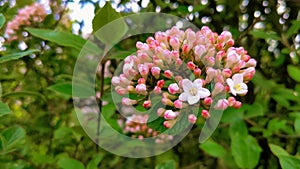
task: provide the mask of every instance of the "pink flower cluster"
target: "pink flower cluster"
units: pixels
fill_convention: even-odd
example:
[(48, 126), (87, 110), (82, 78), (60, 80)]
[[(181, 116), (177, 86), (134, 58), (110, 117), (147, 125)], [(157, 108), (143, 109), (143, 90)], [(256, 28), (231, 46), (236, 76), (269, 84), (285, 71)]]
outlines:
[(128, 118), (127, 119), (124, 125), (123, 122), (124, 121), (118, 121), (120, 122), (120, 126), (125, 128), (124, 129), (123, 132), (128, 135), (134, 138), (142, 139), (146, 138), (151, 137), (155, 138), (155, 142), (158, 143), (163, 143), (163, 142), (172, 140), (174, 138), (170, 135), (160, 134), (156, 131), (150, 128), (146, 125), (148, 119), (148, 115), (146, 114), (144, 115), (133, 115)]
[[(121, 74), (112, 78), (111, 82), (115, 87), (115, 91), (124, 98), (121, 101), (122, 106), (135, 106), (142, 105), (144, 108), (149, 109), (158, 103), (152, 103), (151, 99), (153, 95), (161, 97), (160, 101), (164, 107), (160, 107), (155, 110), (158, 116), (164, 119), (163, 125), (167, 128), (171, 127), (175, 124), (183, 109), (189, 106), (199, 106), (202, 110), (201, 114), (205, 119), (210, 117), (209, 109), (212, 108), (224, 111), (227, 107), (240, 108), (242, 103), (235, 98), (236, 95), (245, 95), (248, 90), (246, 83), (250, 81), (255, 73), (256, 60), (251, 58), (243, 47), (233, 47), (234, 41), (230, 32), (224, 31), (219, 35), (211, 30), (206, 25), (196, 32), (190, 29), (184, 31), (174, 27), (164, 32), (156, 32), (154, 37), (149, 37), (145, 43), (139, 42), (136, 43), (137, 51), (136, 55), (131, 55), (124, 59), (123, 70)], [(195, 115), (189, 114), (187, 120), (191, 123), (195, 123), (197, 119)], [(217, 100), (213, 100), (222, 93), (226, 93), (226, 98)], [(139, 99), (134, 99), (131, 95), (135, 95)]]
[(18, 11), (18, 13), (13, 20), (7, 23), (7, 25), (5, 33), (7, 36), (7, 40), (10, 41), (17, 39), (18, 37), (17, 33), (21, 26), (31, 26), (37, 23), (42, 22), (45, 18), (47, 14), (45, 9), (43, 5), (38, 3), (33, 3), (32, 5), (28, 6), (26, 6)]

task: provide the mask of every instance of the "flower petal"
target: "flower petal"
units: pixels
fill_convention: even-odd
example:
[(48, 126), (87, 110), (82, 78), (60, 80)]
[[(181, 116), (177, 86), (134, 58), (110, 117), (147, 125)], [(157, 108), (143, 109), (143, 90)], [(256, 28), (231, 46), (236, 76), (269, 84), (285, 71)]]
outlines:
[(197, 86), (197, 88), (199, 88), (203, 86), (202, 80), (201, 79), (197, 79), (195, 80), (194, 80), (193, 84)]
[(183, 79), (182, 82), (182, 86), (184, 91), (187, 92), (188, 92), (190, 88), (191, 88), (193, 84), (190, 80), (187, 79)]
[(196, 95), (197, 96), (189, 96), (187, 101), (189, 101), (187, 102), (191, 105), (196, 103), (200, 100), (200, 96)]
[(199, 89), (198, 90), (198, 96), (201, 98), (205, 98), (209, 96), (211, 95), (209, 94), (211, 94), (209, 90), (205, 88), (201, 88)]
[(236, 84), (243, 83), (243, 74), (237, 74), (233, 75), (232, 80), (233, 78), (234, 86)]
[(181, 93), (179, 97), (179, 100), (183, 101), (187, 101), (189, 95), (187, 94), (189, 93), (183, 92), (185, 93)]
[(234, 86), (234, 83), (232, 79), (228, 78), (226, 81), (229, 87), (230, 85), (230, 87)]
[(235, 97), (236, 95), (236, 90), (232, 87), (234, 86), (230, 86), (230, 91)]

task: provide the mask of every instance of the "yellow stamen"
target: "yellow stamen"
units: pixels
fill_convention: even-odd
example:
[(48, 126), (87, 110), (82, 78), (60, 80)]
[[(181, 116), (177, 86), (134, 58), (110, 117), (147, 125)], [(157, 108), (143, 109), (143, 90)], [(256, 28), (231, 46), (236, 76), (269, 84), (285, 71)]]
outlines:
[(235, 85), (234, 84), (234, 89), (237, 91), (241, 91), (242, 89), (242, 87), (240, 83)]
[(190, 88), (189, 91), (190, 94), (194, 96), (197, 94), (197, 89), (195, 88)]

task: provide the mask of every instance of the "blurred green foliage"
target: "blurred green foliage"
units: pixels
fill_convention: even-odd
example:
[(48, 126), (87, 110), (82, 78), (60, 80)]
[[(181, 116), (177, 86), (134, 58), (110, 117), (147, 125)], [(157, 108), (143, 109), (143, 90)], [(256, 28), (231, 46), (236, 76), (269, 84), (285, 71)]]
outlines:
[[(300, 2), (293, 0), (229, 0), (206, 0), (196, 1), (186, 0), (176, 1), (170, 0), (140, 1), (134, 2), (130, 1), (110, 2), (122, 12), (118, 13), (107, 3), (104, 8), (97, 2), (89, 0), (80, 0), (81, 5), (91, 4), (95, 6), (95, 18), (105, 18), (98, 22), (94, 19), (92, 27), (98, 29), (106, 23), (123, 15), (131, 14), (135, 9), (131, 8), (132, 3), (136, 3), (140, 7), (139, 12), (162, 12), (185, 18), (199, 27), (206, 25), (220, 34), (223, 30), (229, 30), (234, 36), (236, 46), (242, 46), (258, 61), (257, 72), (253, 80), (249, 85), (249, 92), (246, 97), (240, 99), (244, 102), (242, 109), (227, 109), (218, 128), (207, 142), (199, 144), (198, 137), (201, 130), (201, 126), (195, 126), (185, 139), (166, 153), (153, 157), (141, 159), (133, 159), (116, 156), (98, 147), (85, 133), (78, 122), (74, 109), (71, 97), (72, 91), (72, 74), (76, 60), (81, 48), (86, 41), (82, 36), (82, 23), (69, 21), (66, 5), (72, 1), (50, 0), (50, 12), (43, 23), (34, 28), (20, 28), (24, 33), (21, 39), (8, 43), (4, 43), (5, 37), (1, 37), (2, 48), (0, 54), (0, 77), (2, 94), (0, 105), (0, 169), (11, 169), (57, 168), (68, 169), (88, 169), (101, 168), (105, 169), (140, 168), (172, 169), (217, 168), (226, 169), (241, 168), (272, 169), (281, 168), (285, 169), (300, 168), (300, 68), (299, 64), (300, 54)], [(0, 2), (0, 34), (4, 36), (5, 26), (15, 15), (19, 9), (32, 3), (32, 0), (17, 0), (15, 4), (5, 0)], [(145, 40), (146, 36), (140, 35), (122, 41), (111, 50), (108, 57), (111, 61), (110, 68), (112, 72), (121, 59), (127, 56), (125, 50), (133, 52), (137, 40)], [(96, 91), (102, 86), (104, 90), (110, 91), (110, 78), (100, 78), (96, 83)], [(113, 104), (107, 104), (103, 109), (108, 119), (116, 121), (114, 114), (116, 110)], [(80, 24), (80, 30), (76, 33), (72, 32), (72, 24)], [(103, 101), (111, 102), (110, 96), (103, 95)], [(22, 43), (26, 43), (26, 49), (19, 48)], [(96, 46), (90, 50), (98, 50)]]

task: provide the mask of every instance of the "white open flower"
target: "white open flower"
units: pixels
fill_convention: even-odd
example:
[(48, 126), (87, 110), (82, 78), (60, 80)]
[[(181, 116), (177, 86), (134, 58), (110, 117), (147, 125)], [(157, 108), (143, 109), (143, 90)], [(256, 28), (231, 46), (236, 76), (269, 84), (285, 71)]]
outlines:
[(231, 93), (235, 96), (238, 94), (239, 95), (244, 95), (248, 92), (248, 88), (246, 84), (244, 83), (243, 82), (243, 74), (237, 74), (233, 75), (232, 79), (228, 78), (226, 81), (228, 85), (230, 88)]
[(183, 101), (187, 101), (190, 105), (197, 103), (201, 98), (205, 98), (209, 96), (210, 95), (210, 91), (207, 89), (202, 87), (202, 81), (201, 79), (197, 79), (193, 82), (187, 79), (183, 79), (182, 81), (182, 85), (184, 92), (180, 94), (179, 99), (179, 100)]

